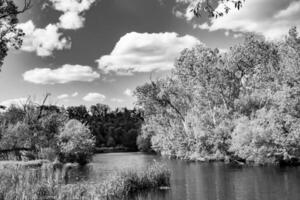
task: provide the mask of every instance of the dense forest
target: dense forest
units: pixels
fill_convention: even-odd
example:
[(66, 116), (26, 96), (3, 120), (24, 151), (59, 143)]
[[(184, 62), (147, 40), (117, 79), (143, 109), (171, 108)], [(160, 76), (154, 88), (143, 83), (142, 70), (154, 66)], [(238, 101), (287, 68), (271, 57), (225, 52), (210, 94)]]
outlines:
[(251, 34), (247, 35), (243, 43), (232, 47), (225, 53), (221, 53), (218, 49), (212, 49), (203, 45), (184, 50), (176, 61), (175, 68), (169, 77), (156, 80), (138, 87), (135, 92), (140, 106), (144, 109), (145, 122), (142, 128), (142, 139), (151, 141), (152, 148), (159, 153), (184, 159), (199, 160), (223, 160), (234, 159), (254, 163), (264, 164), (269, 163), (294, 163), (299, 161), (300, 153), (300, 40), (296, 28), (291, 28), (287, 36), (282, 41), (269, 41)]
[(91, 134), (95, 136), (96, 140), (96, 147), (125, 147), (131, 150), (137, 150), (136, 140), (139, 133), (140, 133), (141, 125), (143, 121), (143, 114), (141, 110), (135, 109), (130, 110), (126, 108), (110, 110), (109, 106), (101, 104), (97, 104), (91, 106), (89, 110), (83, 105), (79, 106), (69, 107), (66, 109), (69, 119), (74, 119), (78, 120), (89, 127)]
[(60, 160), (71, 162), (75, 161), (84, 163), (89, 161), (94, 152), (95, 147), (106, 147), (119, 148), (127, 150), (136, 151), (137, 147), (136, 143), (137, 137), (140, 132), (141, 126), (143, 119), (142, 112), (139, 110), (118, 109), (111, 111), (107, 105), (97, 104), (91, 106), (89, 110), (84, 106), (67, 107), (67, 108), (50, 105), (38, 105), (29, 100), (26, 104), (22, 106), (13, 105), (4, 110), (0, 113), (0, 152), (2, 159), (15, 159), (22, 160), (39, 158), (53, 160), (59, 155)]

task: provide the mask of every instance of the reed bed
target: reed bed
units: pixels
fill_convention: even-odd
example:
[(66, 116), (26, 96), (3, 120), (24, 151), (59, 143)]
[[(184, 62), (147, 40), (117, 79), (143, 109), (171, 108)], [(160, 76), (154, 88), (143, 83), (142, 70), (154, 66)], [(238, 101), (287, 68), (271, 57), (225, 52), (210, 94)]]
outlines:
[(170, 186), (170, 171), (165, 167), (167, 166), (155, 162), (154, 164), (139, 172), (135, 171), (118, 172), (109, 176), (107, 179), (94, 182), (87, 181), (69, 184), (65, 183), (63, 170), (59, 170), (52, 164), (44, 164), (40, 169), (29, 169), (22, 166), (5, 168), (5, 167), (0, 170), (0, 200), (103, 200), (125, 199), (129, 195), (139, 192), (157, 188)]

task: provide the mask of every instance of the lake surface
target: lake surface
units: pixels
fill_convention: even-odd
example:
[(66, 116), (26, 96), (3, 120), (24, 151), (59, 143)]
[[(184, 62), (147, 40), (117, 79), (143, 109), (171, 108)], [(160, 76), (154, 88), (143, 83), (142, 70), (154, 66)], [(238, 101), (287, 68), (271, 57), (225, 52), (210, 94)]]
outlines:
[(110, 153), (108, 154), (99, 154), (95, 155), (92, 165), (97, 174), (90, 178), (101, 179), (106, 178), (116, 170), (125, 170), (136, 169), (141, 170), (155, 161), (166, 163), (172, 173), (171, 180), (171, 189), (164, 191), (162, 190), (149, 192), (132, 197), (129, 199), (142, 200), (300, 200), (300, 167), (289, 168), (269, 167), (249, 167), (237, 168), (221, 163), (194, 163), (177, 160), (171, 160), (158, 156), (139, 153)]

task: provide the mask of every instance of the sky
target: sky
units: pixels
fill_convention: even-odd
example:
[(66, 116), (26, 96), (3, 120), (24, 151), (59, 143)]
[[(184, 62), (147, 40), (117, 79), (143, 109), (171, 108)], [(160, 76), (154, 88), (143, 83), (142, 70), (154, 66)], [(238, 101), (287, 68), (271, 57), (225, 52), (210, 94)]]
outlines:
[[(168, 75), (172, 69), (176, 59), (185, 48), (191, 48), (196, 45), (205, 45), (212, 48), (218, 48), (222, 51), (226, 51), (232, 46), (242, 41), (245, 33), (252, 32), (263, 36), (268, 40), (277, 40), (283, 38), (291, 26), (300, 26), (300, 0), (247, 0), (241, 10), (231, 9), (229, 13), (223, 17), (210, 19), (205, 16), (198, 18), (194, 17), (190, 11), (191, 6), (195, 3), (194, 0), (33, 0), (32, 8), (20, 16), (19, 28), (23, 29), (26, 35), (21, 50), (10, 50), (0, 73), (0, 104), (5, 105), (24, 102), (28, 97), (39, 102), (48, 93), (52, 93), (48, 103), (67, 106), (78, 105), (88, 106), (98, 103), (107, 104), (113, 108), (120, 107), (127, 107), (132, 108), (136, 99), (133, 95), (134, 88), (148, 81)], [(16, 0), (16, 3), (21, 7), (22, 1)], [(222, 9), (223, 5), (219, 5), (216, 9)]]

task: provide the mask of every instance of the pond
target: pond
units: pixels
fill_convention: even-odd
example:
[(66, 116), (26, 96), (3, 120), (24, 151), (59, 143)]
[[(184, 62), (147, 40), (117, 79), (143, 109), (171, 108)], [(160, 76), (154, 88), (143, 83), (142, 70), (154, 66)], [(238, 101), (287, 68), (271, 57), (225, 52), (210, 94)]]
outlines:
[(239, 168), (230, 166), (223, 163), (195, 163), (178, 160), (171, 160), (158, 156), (139, 153), (110, 153), (108, 154), (99, 154), (95, 155), (92, 165), (94, 170), (97, 174), (90, 177), (92, 179), (104, 179), (116, 170), (126, 170), (135, 169), (140, 170), (155, 161), (164, 162), (168, 166), (172, 173), (171, 180), (171, 190), (166, 190), (154, 191), (132, 197), (129, 199), (144, 200), (300, 200), (300, 167), (287, 168), (271, 167), (247, 167)]

